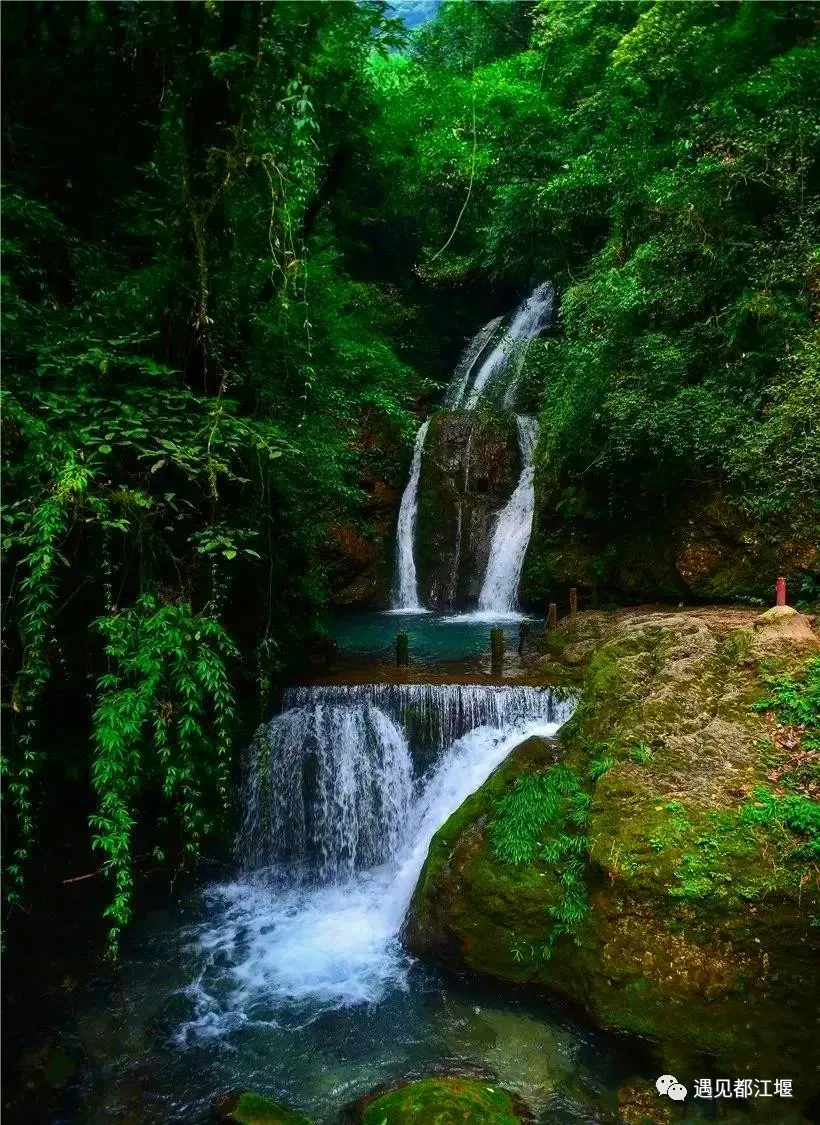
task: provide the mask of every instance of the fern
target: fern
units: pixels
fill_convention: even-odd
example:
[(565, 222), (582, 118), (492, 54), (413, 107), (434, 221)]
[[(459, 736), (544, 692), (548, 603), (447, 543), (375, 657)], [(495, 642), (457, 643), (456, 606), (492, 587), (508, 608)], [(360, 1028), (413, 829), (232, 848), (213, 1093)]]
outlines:
[(215, 791), (222, 812), (227, 810), (230, 736), (234, 707), (225, 662), (237, 654), (234, 645), (217, 621), (192, 614), (188, 605), (158, 606), (153, 596), (143, 595), (134, 608), (97, 620), (112, 670), (98, 681), (99, 700), (94, 714), (92, 784), (98, 798), (98, 811), (90, 817), (94, 847), (105, 855), (104, 871), (113, 881), (114, 895), (104, 914), (111, 920), (108, 936), (110, 954), (115, 957), (122, 928), (130, 921), (133, 908), (133, 834), (137, 793), (154, 779), (182, 834), (178, 862), (181, 870), (198, 857), (203, 838), (216, 827), (207, 814), (206, 787)]
[(87, 489), (91, 474), (88, 469), (77, 462), (74, 452), (57, 446), (63, 460), (56, 467), (53, 484), (45, 499), (34, 508), (30, 519), (19, 538), (26, 551), (21, 562), (22, 577), (19, 588), (19, 621), (23, 651), (22, 666), (15, 684), (12, 709), (18, 720), (18, 733), (12, 757), (5, 761), (3, 773), (9, 775), (4, 789), (11, 801), (17, 832), (16, 843), (6, 870), (9, 883), (5, 890), (8, 904), (19, 904), (27, 866), (35, 839), (35, 824), (33, 786), (44, 755), (37, 747), (38, 704), (50, 675), (48, 650), (52, 637), (52, 622), (57, 586), (57, 566), (64, 561), (59, 550), (60, 542), (66, 531), (69, 511)]
[[(547, 908), (553, 923), (546, 942), (539, 947), (542, 958), (549, 959), (556, 941), (562, 936), (577, 940), (578, 928), (587, 910), (587, 895), (584, 873), (589, 840), (582, 831), (588, 821), (591, 797), (583, 791), (577, 773), (569, 766), (561, 763), (542, 775), (525, 774), (517, 778), (513, 791), (497, 799), (494, 818), (489, 827), (490, 840), (495, 858), (518, 866), (540, 858), (554, 870), (562, 889), (562, 901)], [(521, 960), (523, 947), (518, 941), (513, 950), (515, 958)], [(541, 837), (549, 829), (552, 838), (541, 844)]]
[(817, 801), (795, 794), (779, 797), (763, 786), (754, 791), (754, 801), (745, 805), (740, 814), (740, 823), (760, 825), (767, 828), (778, 827), (786, 830), (798, 839), (794, 840), (791, 854), (798, 858), (820, 861), (820, 805)]
[(803, 746), (809, 750), (820, 750), (820, 656), (807, 661), (798, 676), (780, 675), (768, 675), (765, 680), (771, 691), (770, 696), (755, 703), (752, 708), (759, 711), (774, 710), (782, 723), (801, 727), (803, 731)]

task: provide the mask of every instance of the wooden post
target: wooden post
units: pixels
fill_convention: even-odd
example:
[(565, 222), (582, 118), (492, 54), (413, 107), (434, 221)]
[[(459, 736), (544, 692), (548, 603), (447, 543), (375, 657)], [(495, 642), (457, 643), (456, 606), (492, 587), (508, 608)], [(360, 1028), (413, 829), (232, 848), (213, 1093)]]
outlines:
[(577, 588), (574, 587), (569, 590), (569, 600), (570, 614), (575, 615), (578, 610), (578, 597)]
[(492, 674), (500, 676), (503, 672), (504, 649), (505, 645), (504, 636), (504, 631), (502, 627), (496, 626), (490, 630), (491, 666)]
[(776, 579), (776, 606), (786, 606), (786, 578), (781, 576)]
[(409, 635), (405, 632), (399, 632), (396, 638), (396, 662), (398, 666), (407, 666), (409, 663)]
[(558, 620), (557, 613), (557, 604), (554, 602), (549, 603), (548, 612), (548, 617), (547, 626), (550, 631), (555, 630), (557, 627)]
[(526, 640), (529, 636), (531, 627), (529, 622), (522, 621), (519, 627), (518, 654), (522, 655)]

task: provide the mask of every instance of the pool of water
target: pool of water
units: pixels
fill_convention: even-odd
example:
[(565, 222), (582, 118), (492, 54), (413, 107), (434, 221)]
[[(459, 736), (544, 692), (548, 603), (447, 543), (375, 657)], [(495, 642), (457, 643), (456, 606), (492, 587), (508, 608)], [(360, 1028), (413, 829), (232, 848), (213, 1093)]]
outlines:
[[(102, 984), (85, 996), (74, 1029), (87, 1063), (62, 1122), (210, 1123), (214, 1099), (232, 1088), (249, 1088), (292, 1103), (323, 1125), (335, 1122), (342, 1106), (377, 1085), (435, 1071), (478, 1073), (522, 1094), (545, 1125), (615, 1122), (615, 1088), (640, 1065), (624, 1044), (580, 1029), (555, 1009), (442, 974), (409, 958), (397, 944), (385, 954), (392, 960), (388, 974), (372, 983), (371, 995), (344, 995), (334, 979), (324, 991), (309, 979), (301, 996), (281, 987), (283, 973), (290, 983), (299, 971), (273, 943), (278, 960), (266, 977), (252, 951), (290, 915), (304, 915), (304, 905), (256, 881), (215, 885), (189, 896), (174, 911), (158, 911), (144, 920), (131, 937), (118, 990)], [(367, 934), (336, 933), (338, 943), (367, 947)], [(255, 963), (244, 982), (232, 969)]]
[(498, 625), (504, 629), (506, 649), (517, 650), (521, 622), (533, 620), (519, 614), (498, 615), (483, 613), (457, 615), (428, 612), (414, 613), (386, 611), (388, 612), (341, 615), (335, 618), (331, 625), (332, 634), (344, 655), (353, 654), (378, 659), (392, 657), (395, 651), (396, 635), (400, 632), (408, 633), (410, 660), (425, 663), (470, 660), (489, 652), (491, 627)]

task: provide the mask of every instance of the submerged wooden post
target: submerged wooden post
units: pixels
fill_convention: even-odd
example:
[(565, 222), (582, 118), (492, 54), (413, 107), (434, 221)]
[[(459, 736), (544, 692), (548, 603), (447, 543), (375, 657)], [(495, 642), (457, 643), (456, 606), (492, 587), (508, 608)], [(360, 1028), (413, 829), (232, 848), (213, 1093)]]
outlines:
[(523, 621), (520, 624), (519, 628), (518, 651), (520, 656), (523, 652), (524, 646), (526, 641), (529, 636), (531, 627), (529, 622)]
[(570, 614), (573, 615), (577, 613), (578, 609), (578, 595), (577, 588), (574, 587), (569, 590), (569, 598)]
[(398, 666), (407, 666), (409, 663), (409, 635), (405, 632), (399, 632), (396, 638), (396, 662)]
[(548, 612), (547, 626), (549, 630), (556, 630), (558, 621), (557, 612), (557, 604), (554, 602), (549, 603)]
[(776, 579), (776, 606), (786, 606), (786, 578), (781, 576)]
[(501, 675), (503, 671), (504, 649), (505, 644), (504, 637), (504, 631), (502, 627), (496, 626), (490, 630), (491, 666), (492, 674), (497, 675)]

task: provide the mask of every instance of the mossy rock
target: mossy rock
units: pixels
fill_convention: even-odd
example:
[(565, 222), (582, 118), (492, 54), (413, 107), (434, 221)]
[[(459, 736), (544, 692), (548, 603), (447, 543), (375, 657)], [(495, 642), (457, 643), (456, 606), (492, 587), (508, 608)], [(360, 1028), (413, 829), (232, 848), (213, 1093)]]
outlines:
[(477, 600), (488, 562), (494, 518), (514, 491), (520, 471), (520, 455), (515, 418), (513, 412), (437, 412), (432, 416), (423, 451), (419, 484), (415, 558), (420, 596), (425, 605), (442, 609), (464, 608)]
[(467, 1077), (428, 1077), (407, 1082), (389, 1090), (369, 1095), (359, 1101), (343, 1119), (363, 1125), (517, 1125), (530, 1119), (519, 1099), (490, 1082)]
[(617, 1092), (617, 1099), (619, 1116), (624, 1125), (672, 1125), (673, 1119), (672, 1109), (669, 1103), (660, 1098), (656, 1089), (650, 1082), (642, 1079), (634, 1079), (620, 1086)]
[[(819, 995), (813, 963), (818, 951), (820, 903), (812, 865), (781, 826), (747, 816), (777, 762), (778, 746), (770, 725), (751, 706), (768, 692), (763, 676), (773, 667), (753, 628), (753, 611), (716, 610), (695, 613), (623, 612), (610, 616), (588, 664), (578, 709), (552, 744), (520, 746), (434, 837), (413, 900), (406, 930), (410, 949), (454, 969), (469, 969), (567, 998), (599, 1026), (630, 1031), (659, 1041), (660, 1058), (705, 1052), (736, 1076), (781, 1072), (800, 1075), (804, 1090), (816, 1078), (809, 1035)], [(553, 917), (563, 897), (561, 871), (542, 857), (550, 842), (546, 828), (532, 859), (514, 865), (495, 856), (489, 835), (501, 795), (512, 791), (518, 779), (550, 770), (557, 757), (573, 768), (589, 794), (584, 875), (588, 906), (571, 934), (552, 942)], [(806, 659), (805, 649), (780, 654), (786, 662)]]
[(312, 1125), (309, 1118), (267, 1097), (251, 1092), (231, 1092), (219, 1100), (216, 1107), (218, 1120), (238, 1125)]

